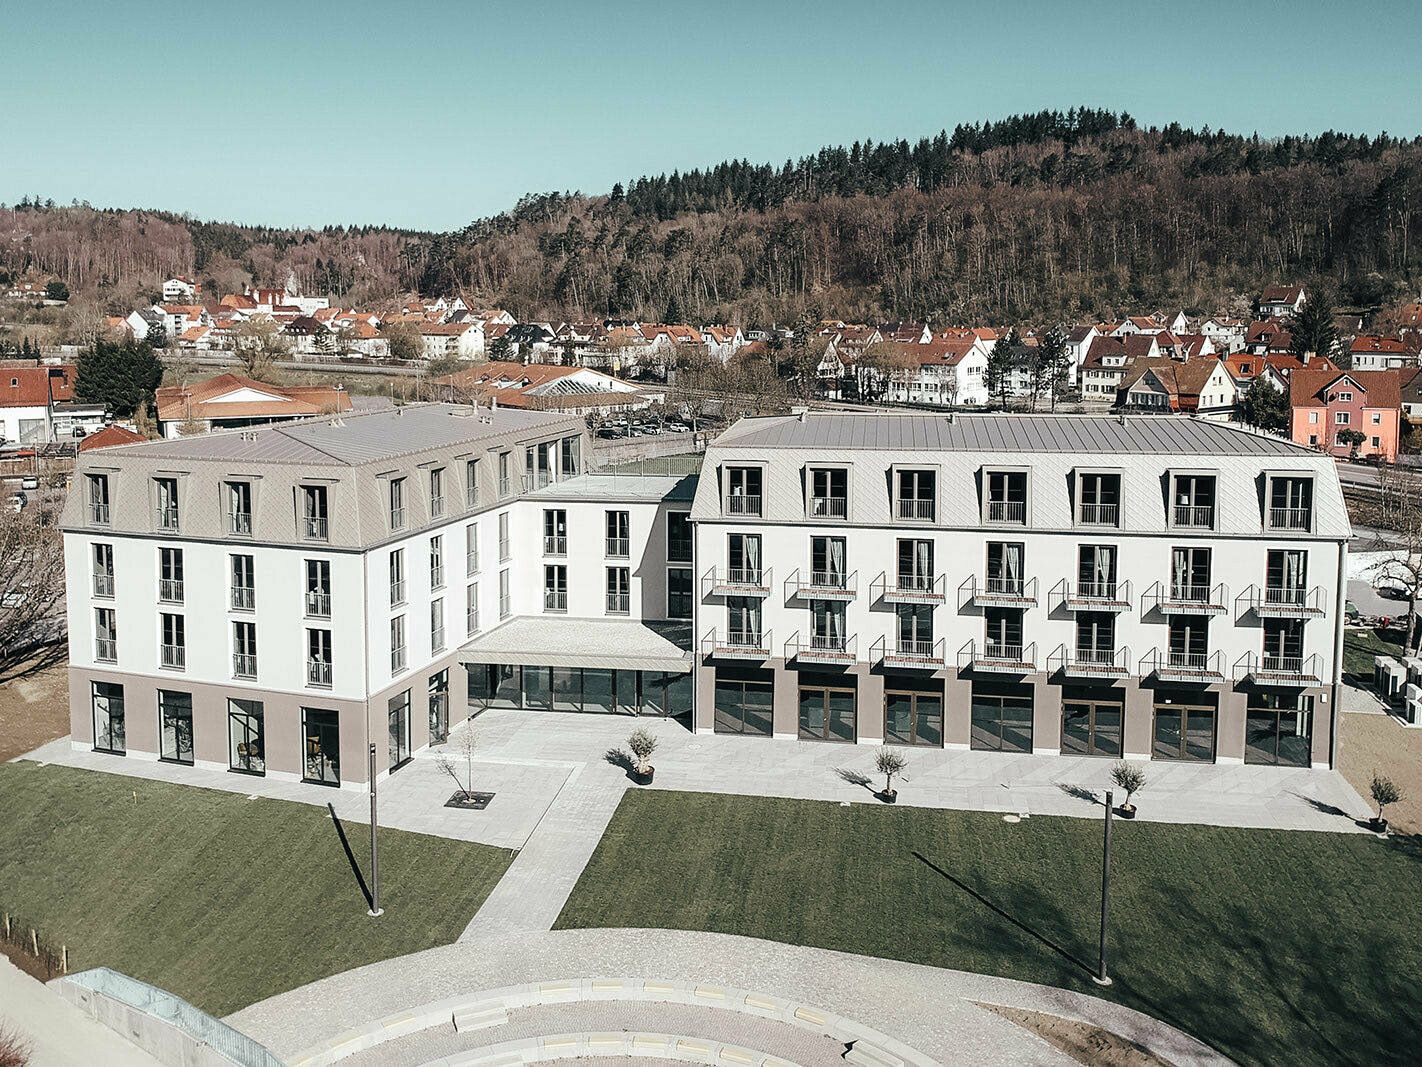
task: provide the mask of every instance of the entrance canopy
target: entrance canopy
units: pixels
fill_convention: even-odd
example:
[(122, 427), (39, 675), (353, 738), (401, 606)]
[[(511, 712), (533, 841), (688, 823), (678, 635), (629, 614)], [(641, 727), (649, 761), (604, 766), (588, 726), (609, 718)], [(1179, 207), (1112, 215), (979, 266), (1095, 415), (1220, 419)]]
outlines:
[(517, 618), (468, 642), (460, 651), (459, 659), (466, 664), (505, 664), (531, 666), (604, 668), (690, 673), (692, 666), (690, 623), (647, 623), (637, 620), (581, 619), (541, 616)]

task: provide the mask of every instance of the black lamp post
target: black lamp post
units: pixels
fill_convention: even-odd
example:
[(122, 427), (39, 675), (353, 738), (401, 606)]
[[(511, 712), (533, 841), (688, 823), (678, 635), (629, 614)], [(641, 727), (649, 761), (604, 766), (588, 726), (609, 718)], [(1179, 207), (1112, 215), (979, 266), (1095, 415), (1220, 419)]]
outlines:
[(370, 808), (371, 882), (371, 905), (367, 915), (378, 918), (383, 913), (379, 900), (377, 827), (376, 745), (372, 742), (369, 746)]
[(1107, 972), (1106, 954), (1107, 940), (1110, 873), (1110, 851), (1113, 801), (1113, 792), (1108, 790), (1106, 794), (1103, 850), (1101, 912), (1099, 944), (1098, 971), (1091, 979), (1100, 986), (1108, 986), (1113, 983)]

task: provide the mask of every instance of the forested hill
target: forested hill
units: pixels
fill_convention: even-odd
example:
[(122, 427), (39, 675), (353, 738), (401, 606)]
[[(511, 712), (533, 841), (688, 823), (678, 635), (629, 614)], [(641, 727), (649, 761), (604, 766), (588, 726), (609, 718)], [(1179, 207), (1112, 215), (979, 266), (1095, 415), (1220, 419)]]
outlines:
[(1142, 128), (1127, 114), (1074, 108), (957, 127), (933, 138), (832, 147), (779, 167), (738, 161), (621, 183), (606, 195), (546, 194), (526, 197), (509, 212), (440, 236), (385, 229), (285, 231), (200, 223), (177, 216), (23, 205), (0, 216), (0, 270), (52, 270), (74, 286), (101, 285), (117, 293), (171, 273), (195, 274), (225, 291), (245, 275), (264, 285), (287, 280), (354, 302), (377, 300), (411, 288), (505, 306), (522, 318), (639, 317), (760, 324), (818, 314), (854, 319), (928, 318), (936, 322), (1007, 322), (1057, 316), (1108, 315), (1164, 304), (1215, 311), (1273, 281), (1335, 286), (1344, 302), (1369, 305), (1415, 289), (1422, 278), (1422, 141), (1332, 133), (1269, 140), (1180, 127)]

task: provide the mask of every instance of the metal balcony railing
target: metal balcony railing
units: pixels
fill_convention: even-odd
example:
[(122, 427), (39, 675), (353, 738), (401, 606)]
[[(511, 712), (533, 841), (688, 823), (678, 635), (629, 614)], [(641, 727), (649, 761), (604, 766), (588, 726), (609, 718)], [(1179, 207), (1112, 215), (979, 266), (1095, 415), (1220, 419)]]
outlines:
[(1084, 648), (1073, 648), (1063, 643), (1048, 659), (1048, 672), (1061, 671), (1064, 675), (1082, 677), (1117, 677), (1129, 674), (1131, 663), (1129, 649), (1125, 647), (1112, 649)]
[(332, 684), (332, 666), (330, 662), (318, 659), (307, 659), (307, 685), (329, 688)]
[(522, 478), (522, 486), (525, 493), (546, 487), (554, 482), (554, 475), (549, 471), (540, 471), (531, 476), (526, 474)]
[(1150, 651), (1142, 659), (1139, 665), (1139, 672), (1142, 676), (1155, 675), (1159, 680), (1201, 684), (1210, 684), (1224, 680), (1224, 664), (1223, 653), (1218, 651), (1201, 653), (1165, 650), (1157, 648)]
[(930, 604), (943, 602), (946, 597), (946, 575), (940, 574), (935, 576), (912, 573), (899, 573), (891, 577), (884, 571), (871, 584), (871, 599), (891, 603)]
[(710, 568), (702, 578), (703, 596), (742, 596), (769, 597), (772, 580), (772, 569), (742, 568)]
[(732, 494), (726, 498), (726, 513), (730, 515), (761, 516), (761, 496), (757, 494)]
[(405, 669), (406, 663), (406, 649), (403, 645), (392, 649), (391, 656), (391, 668), (392, 674), (397, 673)]
[(846, 575), (841, 571), (817, 571), (803, 572), (797, 569), (785, 580), (784, 587), (786, 596), (800, 599), (851, 600), (856, 596), (857, 572)]
[(228, 524), (228, 532), (237, 535), (250, 535), (252, 530), (252, 517), (250, 512), (229, 512), (227, 516)]
[(165, 579), (159, 579), (159, 600), (168, 603), (182, 603), (184, 596), (184, 584), (183, 580)]
[(1080, 505), (1079, 521), (1080, 525), (1107, 526), (1117, 526), (1119, 521), (1119, 504), (1084, 503)]
[(847, 514), (847, 498), (843, 496), (811, 496), (810, 516), (816, 518), (845, 518)]
[(1073, 583), (1067, 579), (1060, 579), (1049, 593), (1048, 602), (1053, 611), (1058, 605), (1069, 611), (1130, 611), (1132, 604), (1132, 585), (1130, 581), (1118, 582), (1104, 582), (1094, 581)]
[(403, 529), (405, 525), (405, 507), (390, 508), (389, 516), (390, 528), (393, 530)]
[(701, 640), (701, 651), (703, 656), (727, 659), (762, 660), (768, 659), (773, 645), (773, 631), (731, 630), (722, 631), (710, 630)]
[(555, 612), (567, 612), (567, 591), (561, 590), (544, 589), (544, 611)]
[(312, 591), (308, 590), (305, 595), (305, 607), (306, 615), (312, 617), (329, 618), (331, 613), (331, 595), (326, 592)]
[(177, 506), (162, 508), (157, 509), (157, 525), (159, 530), (175, 531), (179, 529), (178, 511)]
[(1236, 608), (1239, 614), (1252, 610), (1258, 617), (1291, 618), (1306, 618), (1317, 617), (1327, 614), (1327, 605), (1323, 588), (1258, 586), (1250, 585), (1236, 600)]
[(231, 592), (231, 606), (233, 610), (250, 611), (255, 609), (255, 591), (252, 585), (233, 585)]
[(1025, 523), (1026, 519), (1026, 505), (1024, 501), (997, 501), (989, 500), (987, 504), (987, 521), (994, 522)]
[(1249, 680), (1257, 684), (1270, 685), (1302, 686), (1321, 683), (1323, 678), (1323, 659), (1318, 655), (1283, 655), (1267, 653), (1260, 655), (1250, 652), (1235, 662), (1233, 669), (1234, 676), (1237, 681)]
[(443, 517), (445, 513), (445, 496), (433, 496), (430, 501), (430, 509), (431, 517), (435, 519)]
[(871, 648), (871, 662), (882, 662), (885, 666), (936, 669), (946, 667), (945, 639), (929, 640), (901, 638), (891, 641), (886, 637), (879, 637)]
[(1164, 614), (1220, 614), (1226, 611), (1229, 603), (1227, 587), (1222, 583), (1213, 586), (1191, 584), (1156, 582), (1142, 595), (1142, 611), (1149, 611), (1152, 607)]
[(1036, 660), (1037, 652), (1035, 642), (1025, 645), (1012, 643), (986, 642), (980, 646), (976, 641), (969, 640), (957, 653), (958, 669), (1006, 673), (1029, 673), (1036, 670)]
[(304, 517), (304, 536), (308, 539), (324, 541), (328, 539), (328, 521), (326, 517), (309, 515)]
[(1214, 524), (1214, 505), (1184, 505), (1176, 504), (1173, 509), (1173, 525), (1178, 528), (1205, 529), (1212, 529)]
[(548, 555), (565, 556), (567, 552), (567, 537), (562, 535), (544, 535), (543, 540), (543, 554)]
[(164, 644), (160, 646), (160, 667), (172, 669), (185, 669), (185, 646)]
[(630, 554), (630, 538), (622, 537), (607, 537), (605, 546), (606, 556), (614, 558), (627, 558)]
[(989, 577), (980, 581), (976, 575), (970, 575), (959, 585), (959, 597), (960, 607), (972, 602), (982, 606), (1028, 607), (1036, 605), (1038, 594), (1037, 578), (1021, 578)]
[(233, 673), (236, 678), (255, 678), (257, 674), (257, 659), (255, 655), (238, 653), (233, 654)]
[(620, 593), (608, 593), (606, 597), (606, 613), (624, 615), (630, 613), (630, 594)]
[(1269, 507), (1268, 512), (1268, 528), (1272, 530), (1309, 531), (1311, 527), (1312, 508), (1284, 507)]
[(101, 598), (114, 598), (114, 577), (112, 573), (101, 573), (93, 574), (93, 596)]
[(116, 649), (116, 640), (112, 638), (101, 638), (96, 638), (96, 650), (95, 657), (97, 661), (106, 662), (116, 662), (117, 658)]
[(392, 607), (404, 604), (406, 599), (406, 581), (402, 580), (390, 582), (390, 603)]
[(899, 497), (896, 503), (895, 514), (898, 519), (912, 521), (930, 521), (934, 519), (935, 508), (933, 500)]
[(857, 660), (857, 635), (842, 635), (810, 634), (808, 641), (802, 639), (798, 630), (784, 645), (785, 658), (803, 663), (832, 664), (836, 665), (851, 664)]
[(105, 503), (91, 503), (89, 506), (89, 520), (92, 524), (101, 525), (108, 525), (110, 521), (109, 514), (109, 505)]

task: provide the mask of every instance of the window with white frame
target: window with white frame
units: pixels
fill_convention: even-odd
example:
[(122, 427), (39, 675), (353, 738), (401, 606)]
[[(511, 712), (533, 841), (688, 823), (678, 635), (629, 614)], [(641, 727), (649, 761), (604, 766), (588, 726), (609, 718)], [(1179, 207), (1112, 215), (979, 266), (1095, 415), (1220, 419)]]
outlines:
[(478, 582), (466, 586), (466, 635), (471, 636), (479, 631), (479, 611)]
[(405, 669), (407, 660), (406, 635), (405, 630), (405, 617), (401, 615), (391, 619), (390, 626), (391, 674), (396, 674)]
[(478, 523), (473, 523), (466, 527), (466, 575), (478, 574), (479, 568)]
[(444, 651), (445, 645), (444, 598), (435, 598), (430, 604), (430, 628), (432, 653), (438, 653)]
[(406, 585), (404, 569), (404, 549), (395, 549), (389, 553), (389, 579), (390, 605), (393, 608), (406, 602)]
[(429, 547), (429, 569), (431, 590), (441, 589), (445, 585), (444, 574), (444, 568), (442, 552), (442, 535), (435, 535), (430, 538)]

